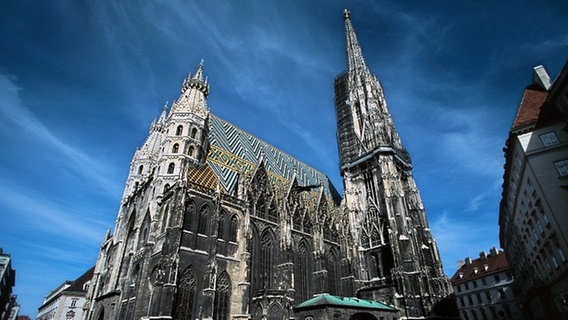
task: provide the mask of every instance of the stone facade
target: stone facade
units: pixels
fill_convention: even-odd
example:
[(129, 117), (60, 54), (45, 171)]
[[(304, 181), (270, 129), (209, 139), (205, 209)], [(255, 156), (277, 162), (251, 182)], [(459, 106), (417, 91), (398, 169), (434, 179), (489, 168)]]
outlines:
[[(379, 83), (366, 68), (347, 12), (345, 16), (347, 32), (348, 51), (349, 71), (336, 80), (336, 109), (338, 113), (338, 139), (345, 196), (341, 198), (327, 176), (214, 115), (207, 106), (209, 84), (203, 75), (203, 64), (183, 82), (181, 96), (152, 123), (147, 140), (134, 155), (113, 234), (106, 235), (97, 262), (85, 319), (293, 319), (293, 306), (319, 293), (352, 296), (356, 295), (382, 301), (401, 310), (401, 317), (430, 318), (438, 313), (437, 304), (445, 299), (452, 290), (443, 272), (438, 251), (427, 224), (423, 206), (411, 173), (412, 166), (393, 125)], [(356, 126), (356, 112), (364, 110), (366, 118)], [(352, 74), (356, 64), (361, 74)]]

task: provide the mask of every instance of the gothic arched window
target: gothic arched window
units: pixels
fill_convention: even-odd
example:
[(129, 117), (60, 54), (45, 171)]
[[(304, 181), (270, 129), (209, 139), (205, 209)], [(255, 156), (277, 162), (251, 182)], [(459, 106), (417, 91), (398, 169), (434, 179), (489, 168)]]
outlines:
[(225, 215), (224, 211), (220, 211), (219, 219), (218, 223), (217, 238), (225, 240)]
[(310, 262), (309, 251), (306, 245), (303, 241), (299, 247), (297, 256), (297, 260), (295, 264), (295, 290), (298, 301), (296, 302), (300, 303), (306, 300), (310, 297), (309, 291), (310, 271)]
[(172, 153), (178, 153), (179, 151), (179, 144), (177, 143), (175, 143), (172, 148)]
[(274, 200), (272, 200), (270, 204), (270, 206), (268, 210), (268, 218), (270, 221), (277, 222), (278, 218), (277, 206)]
[(272, 270), (273, 260), (272, 262), (273, 257), (272, 252), (273, 248), (271, 235), (267, 232), (265, 232), (261, 239), (260, 266), (260, 282), (261, 288), (272, 288), (271, 281), (273, 273)]
[(183, 229), (186, 230), (190, 231), (193, 224), (192, 218), (194, 217), (195, 205), (193, 201), (189, 201), (185, 209), (183, 225)]
[(218, 278), (217, 281), (215, 296), (213, 314), (213, 320), (223, 320), (230, 319), (229, 313), (230, 309), (231, 283), (229, 276), (225, 270)]
[(206, 235), (207, 233), (207, 222), (208, 218), (209, 210), (207, 206), (203, 206), (200, 211), (199, 219), (198, 224), (198, 233)]
[(195, 148), (194, 146), (190, 146), (188, 149), (188, 154), (189, 156), (193, 156), (194, 154)]
[(365, 230), (362, 230), (361, 239), (361, 246), (364, 248), (368, 248), (369, 246), (369, 238)]
[(196, 290), (196, 285), (197, 279), (194, 271), (192, 266), (190, 265), (183, 271), (180, 277), (179, 281), (178, 290), (176, 298), (175, 319), (192, 319), (192, 312)]
[(173, 162), (168, 165), (167, 174), (173, 174), (175, 169), (175, 165)]
[(258, 200), (256, 204), (256, 216), (261, 218), (266, 219), (266, 201), (264, 195), (261, 195)]
[(179, 125), (176, 130), (176, 135), (178, 136), (182, 135), (183, 131), (183, 126), (181, 125)]
[(237, 242), (238, 223), (238, 219), (237, 215), (233, 215), (231, 218), (231, 222), (230, 223), (228, 240), (232, 242)]
[(140, 165), (138, 169), (138, 174), (142, 174), (143, 170), (143, 165)]
[(338, 294), (338, 274), (337, 257), (335, 251), (329, 250), (327, 257), (327, 263), (326, 270), (327, 268), (328, 291), (331, 294)]
[(303, 226), (303, 232), (311, 234), (312, 232), (312, 223), (308, 213), (306, 212), (304, 217)]
[(197, 129), (195, 128), (193, 128), (191, 132), (191, 138), (195, 138), (197, 134)]
[(301, 230), (301, 217), (299, 211), (300, 210), (296, 210), (293, 216), (293, 229), (300, 230)]
[(374, 226), (371, 236), (371, 246), (377, 246), (381, 244), (380, 234), (377, 228), (375, 227)]
[(273, 303), (269, 308), (267, 314), (267, 320), (281, 320), (285, 319), (285, 314), (283, 308), (277, 303)]

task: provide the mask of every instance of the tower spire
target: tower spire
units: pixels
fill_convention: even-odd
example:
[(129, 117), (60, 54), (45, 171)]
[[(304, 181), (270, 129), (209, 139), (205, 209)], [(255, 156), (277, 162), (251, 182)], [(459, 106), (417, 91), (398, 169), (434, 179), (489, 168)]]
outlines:
[(364, 73), (370, 76), (370, 72), (367, 67), (363, 56), (362, 51), (357, 39), (351, 20), (351, 13), (346, 8), (343, 14), (345, 22), (346, 44), (348, 65), (348, 69), (349, 73), (361, 74)]
[(398, 153), (400, 157), (409, 162), (407, 154), (394, 127), (387, 105), (380, 82), (371, 73), (367, 66), (353, 26), (351, 20), (351, 14), (346, 8), (343, 13), (345, 24), (346, 48), (348, 67), (348, 71), (335, 79), (336, 103), (336, 108), (338, 124), (338, 142), (342, 168), (363, 156), (380, 148), (389, 148)]

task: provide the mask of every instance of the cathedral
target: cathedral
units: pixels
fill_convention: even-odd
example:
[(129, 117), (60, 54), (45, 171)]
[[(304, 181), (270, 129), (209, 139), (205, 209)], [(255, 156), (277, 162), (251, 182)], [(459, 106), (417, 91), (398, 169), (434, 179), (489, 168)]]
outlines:
[[(183, 81), (180, 96), (151, 123), (147, 140), (134, 154), (113, 232), (107, 234), (101, 246), (85, 309), (85, 319), (101, 320), (106, 319), (299, 319), (293, 309), (303, 302), (322, 295), (377, 301), (397, 311), (391, 319), (433, 319), (442, 316), (439, 306), (451, 293), (451, 286), (443, 272), (437, 246), (428, 226), (422, 201), (412, 175), (412, 164), (391, 119), (380, 82), (367, 67), (351, 21), (350, 12), (344, 11), (348, 69), (337, 76), (334, 82), (340, 171), (343, 181), (344, 194), (340, 195), (326, 175), (213, 114), (207, 104), (210, 85), (205, 75), (203, 63)], [(361, 315), (349, 319), (378, 319)]]

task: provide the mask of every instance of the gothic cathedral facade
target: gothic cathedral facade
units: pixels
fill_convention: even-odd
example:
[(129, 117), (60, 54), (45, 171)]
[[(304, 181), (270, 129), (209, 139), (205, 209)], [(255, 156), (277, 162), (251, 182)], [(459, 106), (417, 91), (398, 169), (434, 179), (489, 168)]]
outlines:
[(366, 65), (352, 25), (349, 12), (345, 10), (348, 70), (335, 78), (335, 103), (340, 166), (345, 195), (340, 196), (326, 175), (216, 116), (207, 107), (207, 98), (210, 88), (201, 63), (195, 74), (188, 76), (183, 83), (180, 96), (151, 124), (147, 140), (134, 154), (113, 233), (108, 233), (102, 244), (86, 306), (86, 319), (290, 319), (294, 317), (292, 307), (320, 293), (377, 300), (397, 308), (401, 319), (433, 318), (437, 316), (436, 306), (451, 293), (451, 286), (443, 272), (437, 246), (430, 232), (418, 190), (412, 176), (412, 164), (392, 122), (379, 81), (370, 72)]

